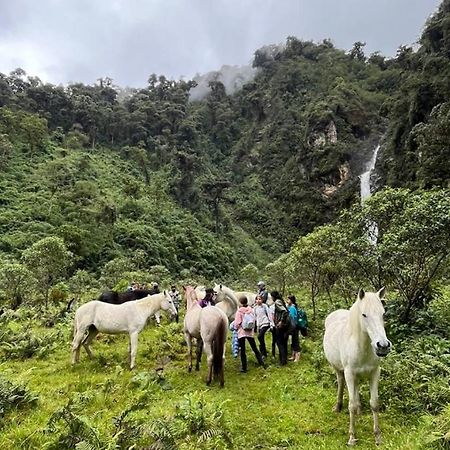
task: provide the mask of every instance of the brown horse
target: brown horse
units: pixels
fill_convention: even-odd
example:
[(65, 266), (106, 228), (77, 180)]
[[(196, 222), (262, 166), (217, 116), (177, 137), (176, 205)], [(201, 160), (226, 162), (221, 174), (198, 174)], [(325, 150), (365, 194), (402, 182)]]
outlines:
[(192, 338), (196, 338), (198, 343), (196, 370), (199, 370), (199, 364), (201, 357), (202, 343), (207, 357), (208, 373), (206, 384), (210, 385), (213, 374), (219, 378), (220, 386), (224, 387), (224, 366), (227, 331), (228, 331), (228, 320), (226, 314), (215, 306), (200, 307), (195, 289), (191, 286), (184, 287), (187, 309), (184, 321), (184, 329), (185, 339), (188, 347), (189, 363), (189, 373), (192, 369)]

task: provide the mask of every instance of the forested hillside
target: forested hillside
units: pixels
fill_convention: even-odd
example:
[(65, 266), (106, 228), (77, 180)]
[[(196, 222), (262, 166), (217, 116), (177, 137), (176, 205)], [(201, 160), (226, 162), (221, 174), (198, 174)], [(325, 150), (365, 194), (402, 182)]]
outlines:
[(189, 101), (189, 92), (195, 82), (170, 80), (151, 74), (146, 89), (120, 89), (108, 78), (99, 79), (96, 85), (71, 84), (64, 87), (44, 83), (19, 69), (8, 75), (0, 74), (0, 156), (1, 172), (0, 250), (6, 260), (14, 260), (37, 239), (59, 235), (76, 258), (70, 270), (83, 269), (97, 274), (111, 260), (143, 251), (145, 266), (161, 265), (174, 275), (184, 269), (193, 275), (234, 277), (242, 267), (251, 262), (260, 268), (283, 252), (288, 251), (297, 238), (336, 218), (339, 211), (358, 201), (359, 176), (374, 147), (383, 139), (383, 150), (378, 165), (379, 185), (418, 187), (447, 186), (449, 177), (448, 148), (448, 24), (449, 4), (447, 0), (425, 26), (419, 50), (401, 46), (396, 57), (388, 60), (378, 53), (366, 57), (363, 43), (357, 42), (349, 52), (335, 48), (328, 39), (316, 44), (289, 37), (284, 46), (268, 46), (256, 51), (253, 65), (258, 69), (255, 79), (231, 96), (220, 81), (210, 81), (210, 93), (200, 101)]
[[(150, 75), (145, 89), (121, 88), (106, 76), (92, 85), (53, 86), (19, 70), (0, 76), (0, 359), (0, 448), (179, 448), (194, 449), (243, 448), (343, 448), (349, 415), (331, 415), (335, 379), (322, 351), (323, 321), (332, 310), (351, 307), (359, 288), (387, 293), (384, 309), (379, 306), (375, 320), (364, 312), (359, 319), (382, 327), (384, 310), (386, 334), (394, 350), (383, 360), (380, 384), (381, 422), (387, 449), (450, 449), (450, 0), (445, 0), (425, 25), (418, 46), (401, 46), (394, 58), (364, 53), (365, 44), (357, 41), (351, 50), (336, 49), (329, 39), (316, 43), (289, 37), (283, 45), (269, 45), (254, 52), (252, 79), (232, 92), (212, 74), (204, 97), (190, 94), (195, 82)], [(107, 289), (124, 290), (131, 281), (169, 285), (222, 283), (251, 291), (261, 278), (268, 288), (295, 295), (310, 319), (307, 338), (301, 340), (301, 360), (276, 368), (277, 358), (266, 357), (267, 370), (249, 365), (249, 374), (239, 372), (238, 362), (226, 352), (226, 388), (206, 387), (198, 372), (187, 375), (182, 323), (167, 323), (141, 333), (137, 372), (129, 372), (125, 361), (126, 343), (120, 336), (98, 337), (94, 357), (72, 367), (69, 362), (74, 310)], [(371, 417), (363, 388), (363, 416), (358, 421), (359, 448), (373, 448)], [(361, 203), (359, 177), (380, 145), (372, 182), (372, 196)]]

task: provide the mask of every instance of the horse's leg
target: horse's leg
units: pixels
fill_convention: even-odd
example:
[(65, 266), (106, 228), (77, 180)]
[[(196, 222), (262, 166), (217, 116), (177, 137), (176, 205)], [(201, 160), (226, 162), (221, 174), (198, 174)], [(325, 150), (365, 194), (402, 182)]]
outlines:
[(85, 329), (80, 329), (76, 330), (74, 338), (72, 344), (72, 364), (78, 363), (80, 359), (80, 351), (82, 343), (84, 337)]
[(188, 371), (191, 372), (192, 370), (192, 338), (188, 332), (186, 330), (185, 333), (185, 339), (188, 349)]
[(93, 357), (92, 350), (91, 352), (90, 345), (91, 343), (98, 333), (98, 331), (95, 327), (91, 325), (89, 329), (89, 333), (85, 340), (83, 341), (83, 345), (87, 353), (89, 358), (92, 359)]
[(348, 391), (349, 401), (349, 406), (348, 406), (350, 418), (349, 434), (349, 438), (348, 445), (355, 445), (357, 441), (355, 434), (355, 418), (357, 411), (357, 403), (356, 405), (357, 397), (357, 392), (358, 388), (356, 378), (351, 369), (345, 369), (344, 373)]
[(201, 338), (197, 339), (196, 356), (196, 365), (195, 370), (199, 372), (201, 360), (202, 356), (203, 348), (203, 342)]
[(379, 426), (379, 419), (378, 414), (379, 410), (378, 399), (378, 385), (380, 373), (380, 368), (378, 367), (371, 375), (369, 382), (370, 390), (370, 404), (372, 411), (373, 415), (375, 442), (377, 445), (381, 444), (381, 432)]
[(135, 361), (137, 352), (138, 342), (138, 337), (139, 331), (135, 331), (130, 333), (130, 349), (129, 354), (130, 366), (130, 370), (132, 370), (135, 366)]
[(342, 408), (343, 400), (343, 393), (345, 381), (344, 380), (344, 372), (340, 370), (335, 369), (335, 371), (337, 379), (337, 400), (335, 405), (333, 409), (334, 412), (340, 412)]
[(161, 321), (161, 316), (160, 311), (157, 311), (154, 315), (155, 319), (157, 324), (160, 325)]
[(207, 377), (206, 384), (209, 386), (211, 384), (213, 371), (213, 355), (211, 342), (204, 342), (203, 345), (207, 359), (208, 374)]

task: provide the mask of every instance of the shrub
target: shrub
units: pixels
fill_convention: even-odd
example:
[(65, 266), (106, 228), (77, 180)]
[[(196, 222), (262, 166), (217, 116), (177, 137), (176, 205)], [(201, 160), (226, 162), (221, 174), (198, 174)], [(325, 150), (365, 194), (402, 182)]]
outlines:
[(202, 393), (194, 392), (185, 396), (183, 401), (177, 404), (175, 414), (170, 417), (163, 417), (155, 420), (148, 431), (153, 441), (149, 448), (154, 450), (161, 449), (174, 449), (178, 448), (195, 449), (224, 449), (232, 447), (232, 441), (227, 422), (224, 415), (223, 407), (223, 403), (217, 404), (206, 401)]
[(388, 357), (382, 371), (382, 380), (380, 384), (380, 392), (385, 402), (390, 404), (410, 414), (414, 411), (421, 412), (425, 409), (433, 414), (442, 410), (450, 401), (450, 386), (448, 382), (450, 378), (450, 342), (437, 336), (419, 337), (414, 341), (410, 340), (401, 354), (394, 349)]
[(426, 441), (428, 445), (427, 447), (438, 449), (446, 450), (450, 450), (450, 403), (438, 417), (430, 416), (426, 417), (428, 426), (432, 431)]
[(16, 384), (0, 376), (0, 418), (3, 418), (8, 412), (14, 408), (22, 408), (28, 406), (33, 406), (37, 403), (38, 397), (29, 391), (27, 387), (19, 384)]
[(90, 398), (82, 394), (72, 399), (70, 399), (67, 404), (53, 413), (48, 422), (45, 432), (52, 434), (53, 438), (46, 448), (53, 450), (64, 448), (69, 449), (75, 448), (94, 449), (100, 449), (105, 448), (102, 441), (98, 430), (94, 427), (89, 418), (81, 414), (84, 405)]
[(62, 341), (63, 330), (60, 330), (50, 333), (39, 335), (25, 325), (20, 331), (16, 332), (8, 330), (4, 331), (0, 336), (0, 354), (2, 359), (26, 359), (35, 356), (41, 358), (46, 356), (55, 349), (58, 343)]

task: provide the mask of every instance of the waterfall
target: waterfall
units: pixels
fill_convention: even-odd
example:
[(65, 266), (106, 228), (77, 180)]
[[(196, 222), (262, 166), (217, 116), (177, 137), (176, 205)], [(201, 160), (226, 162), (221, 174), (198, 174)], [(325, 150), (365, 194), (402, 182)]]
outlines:
[[(370, 160), (365, 167), (366, 171), (360, 175), (360, 190), (361, 204), (363, 204), (366, 199), (371, 196), (371, 185), (370, 183), (372, 171), (374, 170), (376, 162), (378, 152), (380, 148), (380, 145), (377, 145), (374, 151)], [(371, 222), (368, 227), (368, 238), (371, 244), (376, 245), (378, 236), (378, 228), (376, 222)]]
[(361, 204), (371, 195), (371, 189), (370, 182), (371, 174), (375, 167), (378, 152), (380, 148), (380, 145), (377, 145), (372, 156), (370, 160), (365, 167), (366, 171), (360, 175), (360, 188)]

